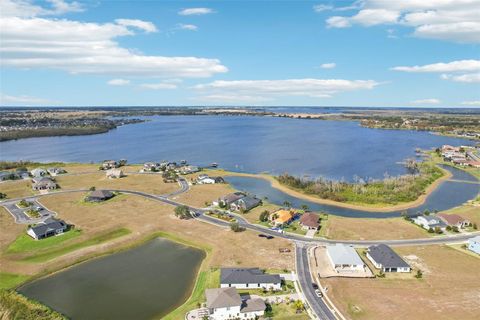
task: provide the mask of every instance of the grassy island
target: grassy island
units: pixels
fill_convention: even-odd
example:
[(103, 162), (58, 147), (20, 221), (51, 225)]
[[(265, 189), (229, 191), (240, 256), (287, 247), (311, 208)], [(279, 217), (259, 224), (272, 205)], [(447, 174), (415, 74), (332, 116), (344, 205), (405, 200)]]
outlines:
[(435, 181), (443, 176), (444, 172), (434, 164), (430, 162), (416, 163), (411, 169), (409, 174), (391, 177), (389, 176), (381, 180), (355, 178), (355, 182), (336, 181), (320, 178), (315, 180), (299, 178), (288, 174), (284, 174), (276, 177), (276, 180), (283, 185), (306, 194), (317, 196), (321, 198), (344, 203), (367, 204), (371, 205), (378, 204), (384, 204), (393, 205), (413, 201), (425, 192), (426, 188)]

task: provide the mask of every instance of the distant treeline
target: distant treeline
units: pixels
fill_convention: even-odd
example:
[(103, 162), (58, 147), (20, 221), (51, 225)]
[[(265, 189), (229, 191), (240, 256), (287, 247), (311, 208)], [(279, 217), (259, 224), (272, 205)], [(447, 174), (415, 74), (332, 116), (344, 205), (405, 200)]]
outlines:
[(16, 130), (0, 132), (0, 141), (4, 141), (35, 137), (58, 136), (65, 136), (86, 135), (103, 133), (107, 132), (116, 126), (110, 127), (83, 127), (61, 128), (44, 128), (32, 129)]

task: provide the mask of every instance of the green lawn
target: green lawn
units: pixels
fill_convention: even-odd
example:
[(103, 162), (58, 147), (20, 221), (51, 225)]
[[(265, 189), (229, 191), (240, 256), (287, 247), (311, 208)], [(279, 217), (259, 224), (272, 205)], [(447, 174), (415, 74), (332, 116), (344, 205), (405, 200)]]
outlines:
[(71, 230), (59, 236), (55, 236), (40, 240), (35, 240), (28, 235), (27, 234), (23, 234), (16, 239), (13, 243), (11, 243), (7, 249), (7, 253), (20, 253), (32, 251), (40, 250), (53, 247), (78, 236), (81, 234), (81, 230)]
[(220, 288), (220, 269), (210, 269), (205, 271), (201, 271), (198, 276), (194, 289), (190, 298), (181, 306), (173, 311), (162, 319), (166, 320), (170, 320), (183, 319), (186, 313), (191, 310), (198, 308), (198, 303), (201, 303), (205, 301), (205, 297), (204, 293), (207, 288)]
[(0, 272), (0, 290), (13, 288), (22, 283), (26, 281), (29, 277), (30, 276), (8, 273)]
[(275, 304), (272, 305), (273, 317), (273, 319), (278, 320), (291, 320), (289, 319), (298, 320), (306, 320), (311, 318), (307, 315), (306, 310), (299, 314), (297, 314), (292, 304), (287, 305), (286, 303), (282, 303), (277, 305)]
[(21, 259), (27, 262), (42, 262), (50, 260), (57, 257), (79, 249), (86, 247), (100, 244), (128, 234), (132, 231), (124, 228), (120, 228), (92, 238), (81, 242), (73, 243), (69, 245), (63, 246), (57, 246), (50, 249), (45, 249)]

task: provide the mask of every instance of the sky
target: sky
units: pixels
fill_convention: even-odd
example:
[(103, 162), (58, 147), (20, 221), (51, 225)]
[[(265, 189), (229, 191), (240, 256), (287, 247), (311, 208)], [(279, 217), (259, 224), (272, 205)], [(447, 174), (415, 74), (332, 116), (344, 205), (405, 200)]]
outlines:
[(480, 0), (414, 0), (302, 1), (135, 1), (0, 0), (0, 106), (360, 106), (391, 107), (480, 107)]

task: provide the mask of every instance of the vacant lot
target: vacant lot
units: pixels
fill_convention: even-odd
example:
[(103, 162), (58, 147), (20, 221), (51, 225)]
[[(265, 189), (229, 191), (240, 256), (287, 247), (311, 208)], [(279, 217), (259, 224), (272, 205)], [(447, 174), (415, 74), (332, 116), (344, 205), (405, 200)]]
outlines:
[(414, 268), (422, 270), (424, 275), (422, 279), (400, 279), (392, 277), (369, 279), (326, 279), (321, 282), (329, 287), (329, 294), (335, 304), (347, 317), (355, 319), (478, 319), (480, 308), (478, 302), (480, 298), (480, 290), (478, 274), (475, 270), (480, 270), (480, 259), (463, 253), (447, 246), (430, 246), (426, 247), (404, 247), (395, 249), (397, 253), (407, 258)]
[(191, 186), (191, 190), (178, 196), (173, 198), (181, 202), (192, 206), (199, 207), (205, 207), (207, 203), (211, 204), (211, 202), (217, 200), (219, 197), (235, 191), (227, 184), (213, 184), (211, 185), (195, 185)]
[[(263, 268), (294, 269), (292, 253), (280, 254), (278, 249), (282, 247), (292, 247), (288, 241), (280, 239), (267, 240), (258, 238), (256, 233), (248, 231), (237, 233), (195, 220), (180, 220), (173, 215), (173, 207), (137, 196), (129, 195), (120, 195), (105, 203), (97, 204), (87, 204), (82, 201), (86, 193), (80, 192), (71, 194), (53, 194), (41, 198), (40, 202), (59, 214), (59, 217), (75, 225), (77, 229), (82, 230), (81, 235), (67, 241), (69, 245), (90, 239), (106, 232), (122, 228), (128, 229), (132, 233), (101, 244), (82, 248), (41, 263), (22, 263), (17, 260), (24, 258), (17, 254), (3, 254), (0, 259), (1, 271), (6, 272), (32, 275), (45, 270), (54, 270), (90, 256), (116, 249), (143, 239), (150, 234), (159, 231), (167, 232), (185, 240), (212, 248), (208, 266), (257, 266)], [(8, 229), (2, 224), (1, 238), (4, 244), (3, 250), (23, 232), (24, 226)]]
[(322, 221), (322, 228), (319, 235), (332, 239), (355, 240), (366, 240), (364, 239), (375, 240), (401, 239), (422, 238), (429, 237), (428, 233), (419, 227), (401, 218), (384, 219), (348, 218), (330, 215), (329, 215), (327, 220)]
[(29, 196), (33, 195), (34, 193), (31, 188), (31, 182), (28, 180), (17, 180), (13, 181), (5, 181), (0, 183), (0, 192), (7, 194), (7, 198), (15, 198)]

